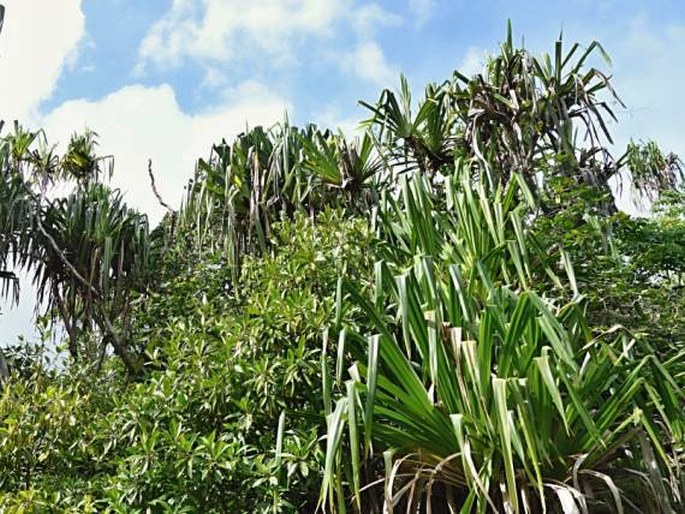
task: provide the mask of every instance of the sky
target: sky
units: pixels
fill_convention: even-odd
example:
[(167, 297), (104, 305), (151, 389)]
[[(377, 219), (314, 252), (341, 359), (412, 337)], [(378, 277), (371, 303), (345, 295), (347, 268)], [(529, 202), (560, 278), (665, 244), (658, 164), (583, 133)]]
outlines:
[[(310, 122), (351, 132), (367, 114), (357, 101), (375, 101), (383, 88), (397, 87), (400, 73), (405, 73), (417, 97), (426, 83), (446, 80), (456, 68), (467, 74), (476, 73), (505, 36), (507, 20), (512, 20), (515, 38), (535, 53), (552, 52), (560, 32), (567, 43), (600, 41), (613, 60), (610, 66), (599, 62), (613, 77), (613, 85), (627, 106), (618, 110), (619, 123), (613, 128), (618, 147), (632, 139), (656, 139), (665, 149), (685, 156), (685, 104), (681, 93), (685, 79), (685, 0), (381, 0), (374, 2), (343, 0), (0, 0), (7, 10), (0, 39), (0, 120), (17, 120), (30, 129), (44, 128), (49, 141), (63, 148), (72, 133), (92, 128), (99, 136), (99, 154), (114, 156), (115, 168), (112, 183), (124, 191), (128, 202), (149, 215), (153, 225), (164, 213), (148, 187), (147, 162), (151, 158), (160, 193), (169, 203), (178, 205), (197, 158), (207, 156), (213, 143), (234, 137), (248, 126), (270, 125), (288, 116), (296, 125)], [(19, 307), (0, 306), (0, 344), (14, 341), (19, 333), (32, 336), (31, 323), (33, 308), (31, 286), (25, 279)]]

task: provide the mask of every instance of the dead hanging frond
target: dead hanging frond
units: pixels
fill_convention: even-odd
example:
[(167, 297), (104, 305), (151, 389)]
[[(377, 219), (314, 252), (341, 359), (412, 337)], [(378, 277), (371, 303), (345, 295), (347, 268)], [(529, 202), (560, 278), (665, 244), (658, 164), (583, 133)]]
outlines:
[(9, 298), (12, 305), (15, 305), (19, 303), (20, 295), (20, 285), (19, 280), (15, 273), (5, 270), (0, 270), (0, 296), (4, 298)]
[[(625, 153), (619, 162), (621, 166), (626, 168), (628, 172), (627, 177), (633, 187), (633, 200), (636, 205), (641, 205), (644, 197), (651, 201), (657, 199), (662, 192), (675, 190), (685, 177), (683, 171), (683, 163), (679, 156), (673, 153), (666, 153), (653, 141), (643, 141), (635, 142), (631, 140), (628, 145)], [(624, 186), (624, 179), (620, 181), (621, 190)]]

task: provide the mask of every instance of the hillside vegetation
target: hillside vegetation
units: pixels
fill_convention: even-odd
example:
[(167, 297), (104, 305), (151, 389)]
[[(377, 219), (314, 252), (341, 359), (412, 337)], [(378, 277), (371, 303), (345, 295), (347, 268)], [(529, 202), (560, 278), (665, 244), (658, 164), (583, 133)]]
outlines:
[[(7, 301), (17, 300), (20, 269), (31, 276), (44, 312), (38, 324), (49, 342), (51, 329), (60, 328), (63, 359), (55, 366), (41, 344), (14, 343), (4, 348), (0, 378), (0, 512), (451, 513), (568, 513), (599, 512), (672, 513), (685, 511), (685, 210), (680, 159), (647, 140), (616, 151), (610, 134), (621, 102), (604, 70), (609, 61), (601, 46), (555, 43), (550, 55), (537, 56), (514, 45), (511, 30), (481, 74), (468, 77), (457, 71), (441, 84), (430, 84), (416, 101), (403, 77), (397, 91), (383, 90), (376, 102), (361, 102), (368, 115), (357, 138), (311, 125), (296, 127), (286, 121), (269, 128), (257, 127), (212, 147), (211, 158), (199, 161), (180, 208), (169, 211), (154, 229), (108, 182), (113, 161), (96, 153), (96, 133), (76, 134), (63, 155), (56, 154), (43, 132), (11, 127), (0, 140), (0, 286)], [(626, 188), (653, 207), (650, 217), (632, 217), (618, 210), (611, 188)]]

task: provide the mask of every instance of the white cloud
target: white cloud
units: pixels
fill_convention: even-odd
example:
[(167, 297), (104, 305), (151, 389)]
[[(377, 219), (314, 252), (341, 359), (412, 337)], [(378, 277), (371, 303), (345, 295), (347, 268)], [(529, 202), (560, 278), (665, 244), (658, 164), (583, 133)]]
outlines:
[(349, 138), (362, 135), (363, 131), (360, 125), (360, 117), (343, 113), (338, 103), (330, 103), (318, 112), (314, 113), (313, 119), (318, 126), (323, 129), (330, 129), (334, 131), (341, 130), (345, 136)]
[(228, 74), (216, 67), (212, 66), (207, 66), (204, 71), (204, 76), (200, 84), (200, 89), (206, 89), (215, 90), (227, 87), (230, 82)]
[(349, 13), (352, 24), (359, 38), (368, 40), (374, 32), (377, 27), (388, 27), (397, 26), (402, 23), (402, 19), (399, 15), (389, 12), (381, 7), (377, 4), (373, 3), (354, 7)]
[(388, 62), (382, 49), (379, 44), (373, 41), (362, 41), (349, 53), (341, 58), (341, 65), (344, 70), (360, 79), (372, 82), (381, 87), (391, 87), (394, 83), (398, 81), (399, 74), (399, 70)]
[(64, 103), (44, 118), (43, 125), (50, 141), (59, 141), (63, 147), (72, 132), (92, 127), (99, 135), (98, 153), (115, 155), (113, 185), (123, 190), (129, 203), (150, 215), (153, 223), (159, 220), (164, 211), (151, 194), (147, 173), (147, 159), (151, 157), (158, 188), (167, 202), (178, 205), (184, 186), (192, 175), (197, 157), (208, 156), (212, 144), (224, 138), (228, 140), (245, 130), (248, 120), (251, 127), (260, 124), (269, 125), (281, 119), (285, 110), (292, 110), (292, 106), (284, 99), (271, 93), (262, 84), (246, 82), (229, 92), (226, 102), (213, 107), (211, 111), (192, 115), (184, 113), (178, 105), (173, 89), (167, 84), (156, 87), (133, 85), (125, 87), (98, 101), (77, 100)]
[(346, 12), (347, 0), (254, 0), (248, 3), (240, 0), (174, 0), (171, 8), (159, 21), (154, 24), (142, 42), (139, 50), (140, 60), (138, 71), (142, 71), (146, 65), (174, 66), (180, 64), (184, 58), (193, 58), (202, 61), (226, 61), (255, 55), (255, 49), (268, 54), (273, 58), (290, 59), (292, 46), (307, 36), (326, 38), (332, 33), (334, 22)]
[[(353, 0), (255, 0), (248, 4), (240, 0), (174, 0), (170, 10), (152, 26), (140, 45), (137, 72), (142, 74), (148, 66), (169, 67), (178, 66), (188, 58), (203, 65), (205, 73), (200, 87), (214, 88), (224, 85), (227, 80), (226, 66), (231, 62), (249, 59), (267, 59), (271, 67), (290, 65), (297, 61), (297, 49), (304, 43), (327, 47), (327, 53), (337, 55), (343, 69), (360, 79), (387, 86), (397, 75), (396, 69), (388, 63), (381, 48), (374, 38), (376, 28), (397, 26), (402, 23), (401, 17), (384, 9), (376, 3), (358, 3)], [(348, 31), (353, 33), (354, 48), (346, 54), (334, 48)]]
[(27, 123), (37, 121), (39, 103), (51, 96), (62, 70), (74, 62), (79, 43), (85, 34), (85, 22), (80, 0), (5, 0), (6, 13), (4, 26), (0, 39), (0, 119), (8, 120), (19, 119)]
[(435, 8), (436, 2), (435, 0), (408, 0), (408, 7), (414, 18), (416, 26), (419, 27), (423, 26), (432, 16)]
[(486, 61), (486, 52), (481, 48), (473, 46), (469, 46), (461, 63), (457, 69), (459, 72), (468, 77), (475, 75), (482, 72)]

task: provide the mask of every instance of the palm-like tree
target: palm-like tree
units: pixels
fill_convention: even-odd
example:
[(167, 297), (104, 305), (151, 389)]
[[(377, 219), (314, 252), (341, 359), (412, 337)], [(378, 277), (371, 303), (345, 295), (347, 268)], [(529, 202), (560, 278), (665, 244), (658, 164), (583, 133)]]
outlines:
[(127, 207), (118, 191), (110, 189), (101, 183), (80, 187), (70, 196), (53, 201), (42, 210), (39, 230), (34, 242), (35, 253), (31, 267), (40, 302), (46, 301), (49, 309), (55, 309), (69, 336), (69, 351), (75, 359), (79, 356), (79, 342), (88, 336), (98, 334), (99, 356), (91, 355), (90, 360), (102, 359), (108, 343), (131, 371), (138, 371), (136, 362), (130, 354), (128, 335), (130, 320), (131, 301), (134, 293), (144, 291), (149, 261), (148, 225), (146, 217)]
[(495, 183), (508, 180), (513, 171), (522, 174), (530, 184), (535, 184), (534, 173), (542, 172), (548, 175), (572, 175), (583, 181), (592, 181), (604, 187), (614, 169), (614, 164), (605, 148), (605, 142), (613, 143), (606, 123), (616, 119), (609, 100), (623, 105), (611, 87), (608, 77), (597, 68), (584, 69), (584, 64), (597, 51), (609, 62), (608, 58), (599, 43), (593, 42), (584, 50), (576, 43), (565, 54), (561, 37), (556, 43), (553, 57), (544, 54), (541, 58), (531, 55), (526, 49), (514, 47), (512, 32), (510, 27), (499, 54), (489, 59), (484, 73), (468, 78), (456, 73), (452, 82), (450, 94), (454, 111), (464, 126), (462, 142), (464, 149), (476, 157), (480, 165)]
[[(144, 290), (149, 261), (148, 225), (146, 217), (126, 207), (120, 194), (99, 182), (102, 159), (93, 153), (96, 141), (94, 133), (74, 136), (64, 157), (60, 160), (46, 142), (43, 133), (24, 131), (16, 124), (14, 133), (5, 136), (0, 143), (0, 171), (2, 175), (0, 186), (0, 261), (5, 268), (10, 263), (13, 269), (23, 268), (32, 274), (38, 293), (38, 301), (59, 318), (68, 333), (70, 354), (75, 358), (81, 357), (79, 347), (89, 336), (98, 339), (98, 355), (95, 359), (101, 361), (109, 344), (131, 372), (138, 372), (138, 366), (128, 347), (127, 334), (131, 300), (136, 291)], [(64, 198), (49, 199), (47, 195), (48, 187), (59, 178), (75, 182), (75, 192)], [(3, 271), (3, 277), (17, 288), (18, 284), (13, 271)]]
[(301, 211), (313, 215), (328, 207), (344, 207), (354, 213), (369, 210), (376, 197), (372, 192), (378, 188), (387, 166), (376, 152), (371, 137), (367, 134), (359, 141), (347, 141), (343, 135), (321, 130), (313, 124), (300, 128), (291, 125), (287, 120), (266, 130), (260, 126), (238, 136), (232, 144), (225, 142), (214, 146), (209, 160), (199, 160), (194, 180), (189, 184), (187, 195), (178, 215), (174, 239), (182, 244), (189, 243), (193, 252), (220, 252), (236, 275), (243, 255), (267, 251), (272, 224)]
[(594, 41), (585, 48), (576, 43), (565, 52), (562, 37), (556, 42), (553, 55), (536, 56), (514, 44), (510, 25), (507, 36), (498, 55), (489, 58), (483, 73), (468, 77), (456, 70), (450, 82), (429, 86), (415, 113), (409, 86), (405, 78), (401, 76), (399, 93), (385, 90), (376, 104), (360, 102), (373, 113), (366, 123), (373, 130), (385, 152), (399, 167), (419, 170), (433, 176), (458, 158), (470, 158), (474, 175), (486, 175), (493, 186), (508, 182), (515, 173), (523, 178), (543, 209), (547, 208), (557, 182), (588, 186), (598, 191), (602, 209), (610, 213), (615, 211), (608, 182), (625, 168), (632, 170), (641, 193), (655, 192), (655, 185), (673, 188), (681, 176), (680, 161), (655, 151), (653, 144), (630, 146), (625, 154), (615, 159), (606, 147), (612, 142), (609, 124), (617, 119), (613, 110), (624, 105), (612, 88), (609, 77), (598, 68), (585, 66), (597, 53), (610, 65), (609, 58), (600, 44)]
[(450, 107), (448, 90), (445, 84), (441, 86), (432, 85), (428, 86), (415, 114), (410, 88), (406, 77), (400, 76), (400, 89), (397, 93), (387, 89), (383, 91), (375, 106), (362, 100), (361, 104), (371, 111), (372, 116), (364, 122), (365, 126), (374, 131), (383, 153), (391, 159), (394, 164), (408, 170), (417, 169), (431, 177), (435, 176), (443, 167), (451, 164), (453, 160), (458, 126), (457, 120), (449, 111)]
[[(30, 236), (30, 229), (37, 205), (36, 197), (33, 192), (33, 187), (50, 179), (48, 174), (34, 174), (33, 170), (36, 163), (46, 164), (45, 169), (49, 170), (54, 162), (54, 156), (48, 150), (42, 153), (32, 148), (38, 144), (45, 148), (42, 132), (33, 133), (24, 130), (15, 122), (14, 131), (0, 139), (0, 257), (2, 292), (4, 297), (10, 296), (14, 301), (18, 301), (19, 281), (13, 270), (24, 266), (29, 262), (32, 250), (32, 240)], [(0, 131), (4, 125), (0, 121)]]
[(312, 136), (302, 139), (304, 153), (303, 168), (321, 181), (323, 185), (328, 186), (334, 190), (339, 190), (345, 197), (341, 199), (343, 203), (357, 204), (361, 200), (365, 191), (370, 192), (372, 180), (381, 178), (386, 167), (384, 160), (376, 153), (371, 135), (367, 132), (359, 139), (350, 141), (341, 133), (335, 134), (328, 132), (316, 132)]

